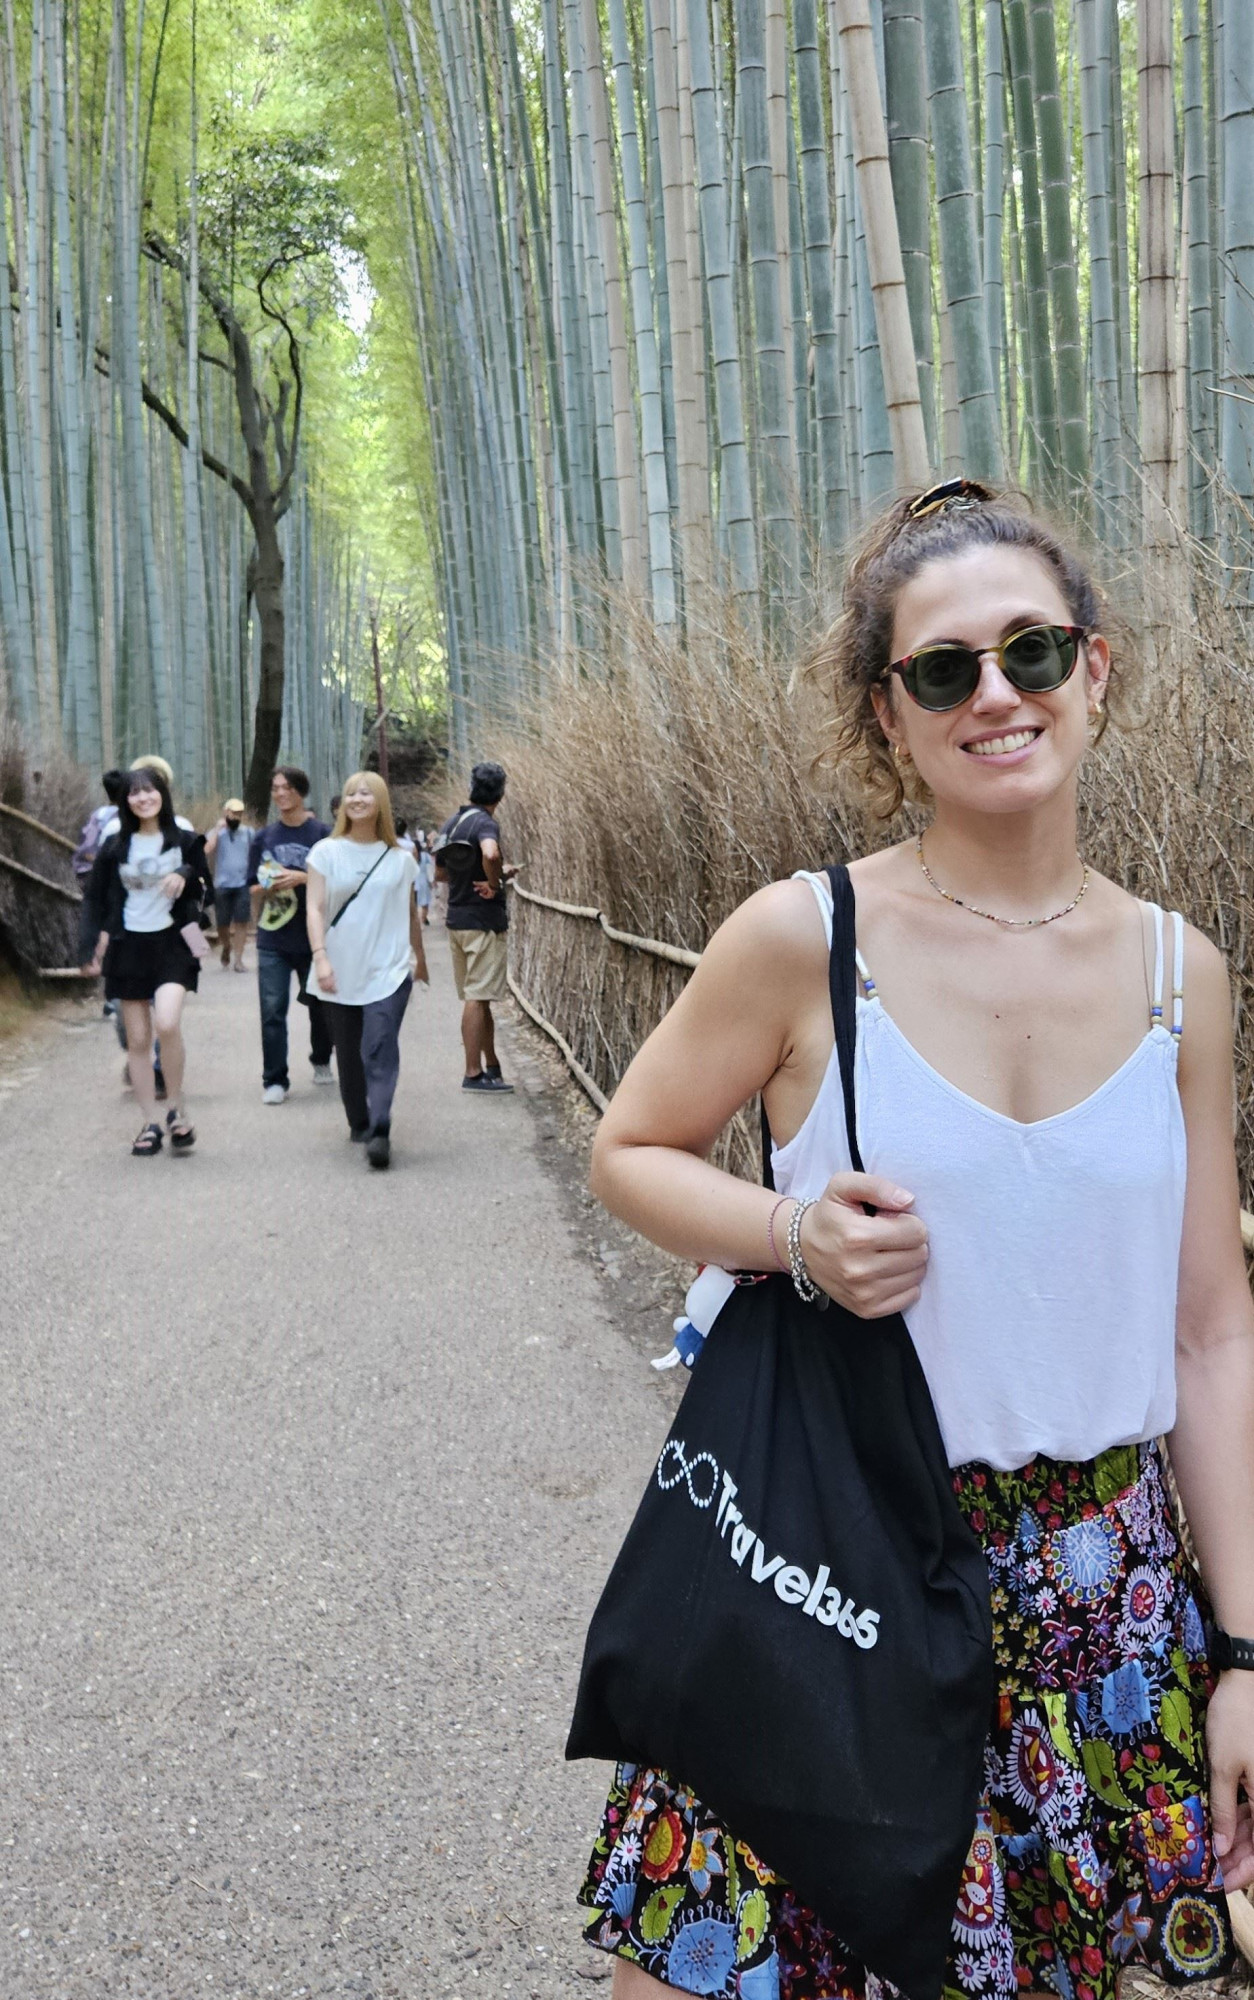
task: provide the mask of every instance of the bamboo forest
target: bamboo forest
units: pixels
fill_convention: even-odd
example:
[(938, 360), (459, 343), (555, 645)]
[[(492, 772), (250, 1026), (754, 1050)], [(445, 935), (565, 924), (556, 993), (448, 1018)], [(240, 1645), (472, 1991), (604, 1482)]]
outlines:
[(762, 651), (779, 655), (831, 608), (846, 537), (884, 495), (948, 470), (1023, 486), (1133, 568), (1142, 551), (1188, 546), (1233, 604), (1248, 600), (1254, 480), (1254, 12), (1229, 0), (381, 0), (4, 0), (0, 122), (0, 636), (8, 712), (32, 744), (95, 766), (154, 741), (170, 746), (191, 793), (244, 783), (255, 805), (280, 747), (329, 776), (387, 705), (464, 750), (487, 721), (534, 734), (554, 666), (622, 652), (607, 588), (681, 652), (728, 606)]

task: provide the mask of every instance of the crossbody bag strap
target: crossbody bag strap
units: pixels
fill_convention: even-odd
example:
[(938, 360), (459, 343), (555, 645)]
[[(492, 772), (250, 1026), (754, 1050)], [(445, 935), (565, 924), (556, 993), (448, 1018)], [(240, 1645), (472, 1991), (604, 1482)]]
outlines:
[(832, 936), (829, 963), (829, 982), (834, 1031), (844, 1105), (846, 1128), (852, 1167), (855, 1172), (865, 1172), (858, 1142), (854, 1083), (856, 1042), (856, 910), (854, 889), (846, 866), (840, 864), (827, 869), (833, 904)]
[(328, 929), (334, 928), (346, 911), (360, 894), (374, 873), (386, 858), (391, 849), (385, 846), (384, 853), (379, 856), (366, 875), (341, 906), (329, 923)]

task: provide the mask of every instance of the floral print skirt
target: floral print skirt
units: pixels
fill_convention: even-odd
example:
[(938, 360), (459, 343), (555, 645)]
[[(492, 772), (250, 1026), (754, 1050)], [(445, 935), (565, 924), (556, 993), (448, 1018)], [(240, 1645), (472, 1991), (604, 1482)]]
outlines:
[[(1050, 1990), (1062, 2000), (1114, 2000), (1117, 1976), (1128, 1965), (1148, 1966), (1174, 1985), (1216, 1976), (1231, 1955), (1231, 1935), (1207, 1804), (1204, 1725), (1209, 1689), (1200, 1583), (1183, 1550), (1157, 1446), (1117, 1447), (1078, 1465), (1039, 1457), (1012, 1473), (969, 1464), (954, 1472), (955, 1493), (989, 1560), (998, 1688), (986, 1746), (985, 1784), (954, 1918), (945, 2000), (1011, 2000), (1025, 1988)], [(586, 1940), (682, 1991), (737, 2000), (875, 2000), (885, 1989), (812, 1910), (677, 1779), (657, 1770), (623, 1764), (616, 1773), (579, 1900), (587, 1907)]]

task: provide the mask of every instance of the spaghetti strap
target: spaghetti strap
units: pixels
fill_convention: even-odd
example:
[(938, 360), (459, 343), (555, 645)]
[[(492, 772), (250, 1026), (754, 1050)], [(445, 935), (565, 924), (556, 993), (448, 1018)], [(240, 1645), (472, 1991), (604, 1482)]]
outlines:
[(805, 881), (812, 890), (820, 911), (829, 951), (832, 943), (833, 907), (830, 888), (826, 874), (800, 870), (794, 873), (791, 879)]
[[(796, 871), (791, 879), (806, 881), (811, 888), (821, 911), (827, 941), (830, 951), (832, 939), (833, 905), (827, 872), (802, 871)], [(854, 954), (855, 963), (867, 997), (875, 996), (876, 985), (861, 952), (855, 945)]]
[(1165, 971), (1164, 934), (1164, 915), (1160, 905), (1149, 905), (1153, 920), (1155, 944), (1154, 970), (1151, 988), (1151, 1024), (1160, 1024), (1163, 1020), (1164, 981)]
[(1173, 964), (1171, 1032), (1177, 1041), (1181, 1038), (1183, 1029), (1184, 924), (1182, 913), (1172, 912), (1171, 917), (1173, 932)]

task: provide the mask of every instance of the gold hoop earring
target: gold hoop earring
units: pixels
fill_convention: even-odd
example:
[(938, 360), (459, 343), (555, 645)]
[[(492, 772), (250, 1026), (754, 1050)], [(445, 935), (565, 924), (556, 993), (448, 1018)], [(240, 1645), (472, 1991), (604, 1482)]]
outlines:
[(909, 749), (895, 742), (891, 746), (893, 758), (900, 768), (911, 765), (913, 761)]

